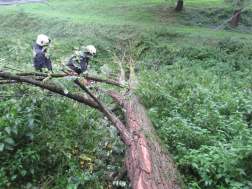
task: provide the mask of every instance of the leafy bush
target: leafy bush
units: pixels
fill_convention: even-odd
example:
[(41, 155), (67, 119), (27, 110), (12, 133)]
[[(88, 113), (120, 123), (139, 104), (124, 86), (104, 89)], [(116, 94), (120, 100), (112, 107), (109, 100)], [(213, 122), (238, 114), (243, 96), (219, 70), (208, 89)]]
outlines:
[(87, 107), (72, 101), (63, 97), (48, 98), (44, 96), (43, 91), (39, 90), (35, 87), (30, 87), (30, 92), (36, 89), (37, 95), (23, 97), (20, 99), (8, 99), (6, 96), (6, 100), (1, 102), (0, 109), (0, 146), (1, 168), (0, 179), (1, 187), (7, 186), (13, 188), (19, 188), (22, 184), (29, 188), (43, 186), (49, 188), (90, 188), (109, 187), (110, 180), (109, 176), (113, 171), (114, 175), (123, 169), (122, 156), (125, 148), (119, 136), (116, 128), (108, 123), (98, 115), (88, 110), (87, 112)]
[(244, 82), (242, 87), (236, 87), (229, 84), (221, 86), (218, 79), (205, 71), (199, 70), (201, 76), (197, 77), (186, 69), (178, 70), (172, 68), (171, 67), (158, 73), (145, 73), (141, 74), (141, 84), (137, 92), (142, 95), (143, 103), (149, 108), (148, 112), (157, 130), (159, 135), (169, 149), (177, 165), (185, 175), (185, 179), (188, 183), (194, 181), (198, 183), (200, 187), (207, 188), (229, 187), (240, 188), (251, 188), (251, 167), (248, 162), (251, 161), (252, 146), (251, 129), (251, 116), (252, 104), (249, 86), (249, 82)]

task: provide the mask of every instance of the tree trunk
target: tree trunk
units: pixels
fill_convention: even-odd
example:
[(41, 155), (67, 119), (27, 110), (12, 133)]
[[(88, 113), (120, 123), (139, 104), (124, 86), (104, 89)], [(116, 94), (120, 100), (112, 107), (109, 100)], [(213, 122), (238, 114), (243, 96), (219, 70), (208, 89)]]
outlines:
[(133, 189), (170, 189), (187, 188), (183, 181), (166, 147), (157, 135), (149, 117), (146, 113), (146, 111), (142, 104), (136, 98), (132, 100), (128, 100), (123, 102), (123, 108), (127, 111), (125, 112), (126, 124), (127, 129), (133, 137), (133, 142), (132, 140), (131, 145), (126, 147), (125, 154), (125, 165), (128, 171), (128, 176), (130, 177), (131, 183)]
[(183, 0), (178, 0), (176, 8), (176, 11), (182, 11), (183, 9)]
[[(231, 27), (237, 27), (238, 26), (239, 18), (240, 18), (241, 13), (239, 13), (241, 10), (235, 10), (235, 12), (234, 15), (236, 15), (232, 20), (232, 22), (231, 22)], [(238, 13), (239, 13), (239, 14)], [(237, 14), (237, 15), (236, 14)]]

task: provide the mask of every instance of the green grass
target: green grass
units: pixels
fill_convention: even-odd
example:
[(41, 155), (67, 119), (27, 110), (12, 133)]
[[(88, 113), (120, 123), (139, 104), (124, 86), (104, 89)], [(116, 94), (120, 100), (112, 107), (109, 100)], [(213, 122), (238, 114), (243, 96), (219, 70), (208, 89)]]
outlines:
[[(49, 0), (50, 5), (37, 3), (31, 4), (22, 4), (11, 6), (1, 6), (0, 10), (3, 15), (11, 11), (15, 11), (24, 12), (29, 14), (38, 16), (46, 20), (54, 18), (61, 20), (75, 21), (79, 23), (90, 24), (115, 25), (131, 25), (140, 28), (155, 28), (161, 26), (172, 28), (178, 31), (184, 32), (184, 31), (201, 35), (201, 34), (205, 35), (220, 24), (227, 20), (231, 16), (233, 11), (230, 12), (229, 15), (221, 19), (217, 19), (218, 23), (204, 23), (212, 21), (208, 19), (211, 12), (202, 17), (198, 17), (203, 13), (194, 13), (203, 9), (219, 8), (228, 7), (222, 3), (224, 2), (216, 1), (203, 1), (189, 0), (184, 2), (184, 11), (181, 13), (174, 12), (173, 9), (176, 5), (176, 3), (169, 3), (164, 0), (127, 1), (123, 0), (117, 1), (110, 0), (106, 1), (100, 0), (91, 1), (83, 0), (76, 0), (71, 3), (69, 1)], [(248, 38), (252, 38), (248, 35), (235, 34), (235, 32), (244, 32), (244, 30), (239, 28), (233, 32), (232, 31), (224, 32), (224, 27), (210, 35), (220, 36), (224, 34), (230, 36)], [(186, 18), (190, 18), (187, 22)], [(246, 31), (250, 31), (249, 27)], [(230, 24), (228, 22), (225, 26)], [(199, 23), (198, 25), (194, 23)]]

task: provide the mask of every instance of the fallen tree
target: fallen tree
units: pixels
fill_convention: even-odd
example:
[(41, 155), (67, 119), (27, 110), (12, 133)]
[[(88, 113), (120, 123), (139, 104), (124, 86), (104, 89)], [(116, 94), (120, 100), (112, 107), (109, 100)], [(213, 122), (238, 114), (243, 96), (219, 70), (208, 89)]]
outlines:
[[(132, 81), (126, 90), (116, 91), (106, 91), (98, 87), (94, 87), (94, 89), (102, 91), (111, 97), (125, 109), (125, 116), (126, 124), (124, 125), (120, 119), (111, 111), (108, 110), (102, 103), (81, 80), (83, 78), (74, 77), (74, 81), (85, 93), (85, 95), (74, 94), (69, 92), (67, 94), (62, 87), (56, 85), (53, 81), (47, 82), (43, 82), (46, 78), (61, 77), (68, 75), (66, 74), (50, 74), (50, 75), (43, 73), (19, 73), (13, 74), (1, 71), (0, 76), (6, 83), (23, 82), (42, 88), (85, 104), (101, 112), (115, 125), (119, 132), (122, 139), (126, 146), (125, 153), (125, 166), (133, 189), (171, 189), (186, 188), (181, 176), (174, 163), (166, 147), (159, 138), (144, 107), (139, 101), (140, 97), (136, 96), (131, 97), (127, 96), (130, 91), (132, 91), (137, 84), (137, 82), (133, 82), (135, 78), (134, 67), (134, 61), (130, 60), (129, 63), (130, 76), (129, 80)], [(122, 84), (115, 81), (93, 77), (88, 77), (88, 79), (113, 85), (122, 89)], [(121, 73), (120, 81), (125, 81), (123, 67), (119, 66)], [(38, 76), (43, 78), (35, 80)]]

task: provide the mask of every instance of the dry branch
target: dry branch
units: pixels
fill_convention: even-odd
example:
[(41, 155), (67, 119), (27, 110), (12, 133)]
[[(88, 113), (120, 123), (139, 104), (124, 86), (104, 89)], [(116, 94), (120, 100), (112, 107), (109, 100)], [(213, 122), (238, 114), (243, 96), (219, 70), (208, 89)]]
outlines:
[[(24, 72), (20, 73), (15, 73), (15, 75), (22, 76), (42, 76), (46, 77), (50, 76), (54, 78), (58, 77), (62, 77), (71, 76), (68, 74), (51, 74), (39, 72)], [(123, 88), (123, 86), (119, 83), (115, 81), (107, 79), (104, 79), (96, 77), (87, 76), (86, 78), (97, 82), (100, 82), (109, 84), (120, 87), (121, 88)], [(40, 78), (40, 80), (42, 79), (44, 78)]]
[(5, 81), (0, 81), (0, 84), (15, 83), (17, 83), (21, 81), (11, 80), (7, 80)]
[(131, 135), (127, 130), (120, 120), (106, 109), (100, 101), (92, 94), (88, 88), (77, 79), (75, 81), (76, 85), (77, 84), (89, 95), (91, 96), (99, 106), (102, 110), (102, 111), (109, 120), (115, 125), (119, 132), (125, 144), (129, 146), (130, 144), (131, 146), (131, 141), (133, 141), (133, 139)]
[(97, 104), (78, 95), (75, 95), (71, 93), (65, 93), (63, 89), (59, 87), (50, 85), (48, 85), (44, 83), (37, 81), (36, 81), (23, 77), (11, 74), (10, 73), (0, 72), (0, 77), (12, 80), (17, 80), (17, 81), (29, 83), (42, 88), (47, 89), (51, 91), (59, 94), (63, 96), (65, 96), (69, 98), (85, 104), (102, 112), (102, 110)]

